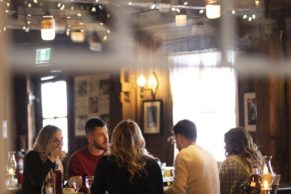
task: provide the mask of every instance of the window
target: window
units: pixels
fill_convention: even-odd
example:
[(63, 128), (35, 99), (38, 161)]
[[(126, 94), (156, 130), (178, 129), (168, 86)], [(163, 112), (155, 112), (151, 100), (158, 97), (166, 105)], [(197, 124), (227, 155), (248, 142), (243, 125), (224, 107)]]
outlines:
[(236, 126), (236, 85), (234, 69), (231, 67), (214, 67), (220, 62), (220, 56), (218, 52), (211, 52), (213, 53), (194, 54), (175, 56), (171, 57), (170, 60), (174, 65), (171, 71), (170, 81), (173, 99), (173, 120), (174, 124), (183, 119), (188, 119), (192, 121), (196, 124), (198, 137), (197, 138), (197, 144), (212, 152), (217, 161), (221, 161), (225, 158), (224, 143), (224, 133), (230, 129)]
[(60, 80), (62, 81), (53, 81), (43, 82), (41, 85), (41, 91), (42, 113), (42, 121), (43, 126), (50, 124), (50, 125), (54, 125), (58, 127), (62, 130), (63, 134), (63, 150), (67, 152), (68, 152), (68, 130), (67, 109), (67, 90), (66, 81)]

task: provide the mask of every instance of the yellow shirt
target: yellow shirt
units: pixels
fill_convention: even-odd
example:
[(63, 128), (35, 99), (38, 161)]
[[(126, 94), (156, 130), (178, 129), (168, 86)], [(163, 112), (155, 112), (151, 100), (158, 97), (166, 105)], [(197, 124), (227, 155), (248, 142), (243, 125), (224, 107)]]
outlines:
[(182, 149), (178, 154), (175, 161), (175, 172), (173, 184), (169, 189), (165, 191), (165, 194), (220, 194), (220, 188), (217, 163), (211, 153), (196, 145), (191, 145), (186, 148)]

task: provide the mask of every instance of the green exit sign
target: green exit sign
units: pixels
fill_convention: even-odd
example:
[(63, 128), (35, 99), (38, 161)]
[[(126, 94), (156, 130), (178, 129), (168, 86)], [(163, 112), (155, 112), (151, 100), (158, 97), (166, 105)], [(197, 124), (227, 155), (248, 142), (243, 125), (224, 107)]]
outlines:
[(51, 48), (43, 48), (41, 49), (36, 49), (36, 53), (35, 62), (37, 64), (45, 64), (49, 63), (51, 55)]

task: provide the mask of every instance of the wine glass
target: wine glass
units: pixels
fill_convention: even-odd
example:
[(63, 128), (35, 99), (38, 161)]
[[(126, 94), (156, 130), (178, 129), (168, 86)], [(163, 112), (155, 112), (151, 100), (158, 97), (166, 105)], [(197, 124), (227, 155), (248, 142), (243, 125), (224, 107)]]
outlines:
[(77, 193), (79, 192), (80, 188), (81, 188), (83, 183), (82, 176), (74, 176), (70, 178), (69, 181), (72, 186), (73, 186)]
[(86, 176), (85, 179), (85, 184), (88, 191), (88, 194), (90, 194), (90, 189), (94, 179), (94, 176)]

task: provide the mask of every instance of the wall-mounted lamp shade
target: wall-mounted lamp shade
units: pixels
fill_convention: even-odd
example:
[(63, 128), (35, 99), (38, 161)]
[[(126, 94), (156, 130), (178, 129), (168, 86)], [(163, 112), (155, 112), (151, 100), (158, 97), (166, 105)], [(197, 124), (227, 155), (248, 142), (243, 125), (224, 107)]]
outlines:
[(149, 75), (148, 80), (148, 88), (152, 89), (154, 92), (155, 92), (158, 86), (158, 83), (156, 75), (153, 73)]
[(41, 36), (42, 40), (48, 41), (53, 40), (54, 40), (55, 36), (55, 21), (53, 17), (54, 16), (43, 16), (41, 22)]
[(70, 34), (71, 40), (76, 43), (80, 43), (84, 42), (85, 38), (85, 34), (84, 30), (72, 30)]
[(187, 23), (187, 15), (183, 13), (178, 13), (180, 14), (176, 14), (175, 18), (175, 22), (176, 26), (185, 26)]
[(137, 85), (142, 88), (145, 87), (147, 81), (146, 80), (145, 76), (141, 74), (141, 76), (140, 74), (138, 78), (137, 79)]
[(206, 14), (207, 18), (211, 19), (215, 19), (220, 17), (221, 15), (221, 6), (219, 5), (206, 5)]
[(142, 74), (141, 73), (138, 77), (136, 82), (140, 89), (140, 95), (142, 99), (144, 96), (144, 92), (149, 91), (152, 97), (152, 99), (155, 99), (156, 94), (158, 87), (158, 80), (156, 75), (155, 72), (153, 72), (148, 76), (147, 80), (146, 77)]

